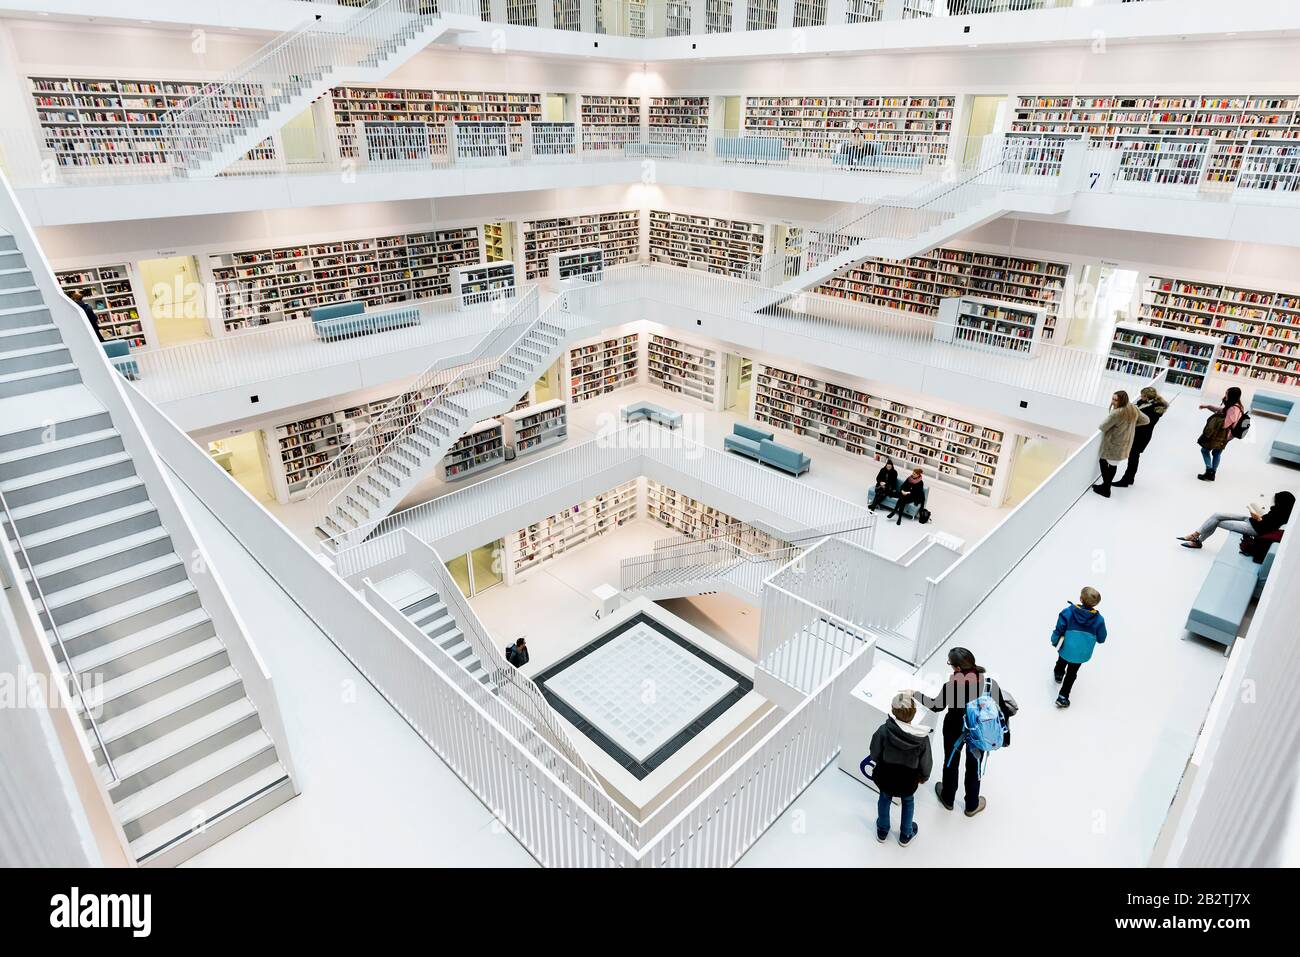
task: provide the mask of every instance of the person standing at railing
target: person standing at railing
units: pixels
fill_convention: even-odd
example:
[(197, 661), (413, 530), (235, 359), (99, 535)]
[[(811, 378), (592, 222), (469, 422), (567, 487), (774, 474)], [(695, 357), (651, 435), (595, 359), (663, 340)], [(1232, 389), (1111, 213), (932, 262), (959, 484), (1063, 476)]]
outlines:
[(915, 793), (920, 784), (928, 780), (932, 772), (932, 758), (929, 728), (913, 723), (917, 713), (916, 705), (910, 695), (902, 693), (895, 696), (891, 704), (891, 715), (876, 731), (871, 739), (870, 756), (874, 766), (872, 778), (879, 792), (876, 839), (882, 843), (887, 839), (891, 824), (892, 799), (897, 797), (901, 804), (899, 846), (909, 847), (919, 830), (914, 821)]
[(1108, 416), (1099, 427), (1102, 437), (1099, 459), (1101, 482), (1093, 485), (1092, 490), (1103, 497), (1110, 497), (1112, 484), (1120, 463), (1127, 461), (1133, 446), (1136, 427), (1149, 425), (1150, 420), (1130, 400), (1127, 391), (1119, 390), (1113, 394)]
[(885, 464), (878, 472), (869, 500), (869, 511), (875, 511), (882, 499), (893, 497), (898, 493), (899, 479), (898, 474), (890, 458), (887, 458)]
[(1131, 486), (1137, 473), (1140, 457), (1152, 438), (1155, 427), (1168, 409), (1168, 403), (1152, 385), (1142, 389), (1136, 406), (1139, 412), (1147, 417), (1148, 424), (1135, 426), (1134, 438), (1123, 477), (1112, 485), (1114, 487), (1127, 487)]
[(513, 645), (508, 645), (505, 650), (505, 655), (507, 662), (517, 669), (522, 667), (528, 663), (530, 659), (529, 651), (526, 646), (526, 642), (524, 637), (520, 637)]
[(1199, 480), (1211, 482), (1215, 481), (1223, 450), (1233, 438), (1243, 438), (1249, 426), (1249, 420), (1241, 401), (1241, 389), (1235, 386), (1227, 389), (1220, 405), (1201, 404), (1198, 408), (1212, 412), (1205, 424), (1199, 440), (1205, 471), (1197, 476)]

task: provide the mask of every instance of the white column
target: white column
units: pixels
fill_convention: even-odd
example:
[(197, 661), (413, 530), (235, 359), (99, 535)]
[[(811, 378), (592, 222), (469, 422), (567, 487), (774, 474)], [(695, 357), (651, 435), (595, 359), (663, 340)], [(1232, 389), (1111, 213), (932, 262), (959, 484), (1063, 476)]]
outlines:
[(847, 23), (847, 12), (848, 4), (847, 0), (827, 0), (826, 17), (826, 25), (837, 25)]
[(777, 21), (776, 25), (778, 29), (789, 29), (793, 28), (794, 5), (794, 0), (778, 0), (777, 7)]

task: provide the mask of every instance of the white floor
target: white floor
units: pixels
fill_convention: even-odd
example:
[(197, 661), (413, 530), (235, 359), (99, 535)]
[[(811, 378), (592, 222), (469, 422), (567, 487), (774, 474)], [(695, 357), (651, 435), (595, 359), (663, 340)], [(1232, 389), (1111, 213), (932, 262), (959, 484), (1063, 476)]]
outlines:
[[(1147, 861), (1226, 661), (1220, 646), (1186, 635), (1181, 625), (1226, 535), (1199, 551), (1182, 550), (1175, 540), (1215, 510), (1236, 510), (1278, 490), (1300, 491), (1300, 470), (1267, 462), (1267, 449), (1280, 425), (1258, 416), (1248, 442), (1227, 448), (1216, 484), (1197, 482), (1202, 465), (1195, 442), (1205, 414), (1182, 398), (1162, 422), (1143, 460), (1137, 484), (1105, 500), (1088, 492), (955, 634), (949, 644), (969, 647), (1017, 699), (1022, 709), (1013, 722), (1013, 747), (992, 757), (983, 788), (988, 810), (974, 819), (942, 809), (928, 784), (917, 793), (917, 843), (907, 849), (874, 840), (874, 794), (831, 765), (741, 861), (744, 866), (955, 866), (968, 865), (1141, 866)], [(1058, 612), (1087, 583), (1101, 590), (1110, 639), (1081, 671), (1068, 712), (1056, 709), (1049, 635)], [(943, 673), (944, 648), (925, 670)], [(943, 759), (935, 748), (935, 781)]]
[(204, 506), (177, 482), (198, 532), (272, 674), (301, 791), (298, 796), (191, 859), (183, 866), (210, 867), (536, 866), (536, 862), (271, 579)]

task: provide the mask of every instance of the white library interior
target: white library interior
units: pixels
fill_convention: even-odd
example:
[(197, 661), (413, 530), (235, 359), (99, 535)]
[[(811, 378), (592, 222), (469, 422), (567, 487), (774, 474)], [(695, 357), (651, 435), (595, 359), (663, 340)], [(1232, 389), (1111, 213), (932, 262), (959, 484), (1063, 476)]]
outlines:
[[(522, 867), (1264, 866), (1300, 860), (1297, 719), (1286, 698), (1299, 673), (1300, 554), (1287, 525), (1300, 478), (1300, 6), (1267, 0), (553, 0), (227, 0), (220, 5), (0, 0), (0, 582), (0, 671), (16, 707), (0, 707), (0, 864), (79, 866), (463, 866)], [(918, 699), (982, 675), (996, 679), (998, 719), (1015, 733), (984, 751), (960, 735), (963, 707), (938, 715)], [(874, 734), (888, 721), (932, 749), (933, 771), (910, 795), (881, 796)], [(1079, 660), (1057, 616), (1096, 589), (1106, 637)], [(984, 761), (976, 796), (949, 757), (953, 736)], [(916, 835), (901, 834), (900, 801), (915, 806)]]

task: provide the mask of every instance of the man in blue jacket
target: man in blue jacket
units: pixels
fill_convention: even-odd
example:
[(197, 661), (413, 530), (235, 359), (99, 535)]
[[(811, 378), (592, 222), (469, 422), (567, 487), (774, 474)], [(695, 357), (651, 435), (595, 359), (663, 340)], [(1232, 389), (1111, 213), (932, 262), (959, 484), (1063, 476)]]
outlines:
[(1101, 599), (1100, 593), (1093, 587), (1083, 587), (1078, 604), (1070, 604), (1060, 613), (1050, 642), (1058, 651), (1058, 657), (1054, 670), (1054, 679), (1062, 685), (1056, 701), (1057, 708), (1069, 708), (1070, 694), (1081, 665), (1090, 659), (1096, 645), (1106, 642), (1107, 631), (1103, 617), (1096, 609)]

